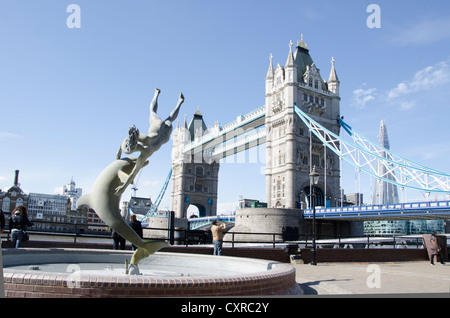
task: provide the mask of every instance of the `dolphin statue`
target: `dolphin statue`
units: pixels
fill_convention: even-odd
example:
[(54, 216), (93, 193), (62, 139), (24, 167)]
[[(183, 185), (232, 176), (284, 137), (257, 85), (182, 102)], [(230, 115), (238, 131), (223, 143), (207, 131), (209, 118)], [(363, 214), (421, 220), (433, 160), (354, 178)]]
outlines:
[[(131, 258), (130, 265), (130, 274), (139, 274), (138, 264), (140, 260), (149, 256), (165, 246), (169, 246), (168, 242), (160, 241), (144, 242), (138, 235), (125, 221), (121, 216), (119, 207), (121, 195), (115, 195), (116, 188), (124, 183), (136, 165), (137, 158), (123, 158), (114, 161), (105, 168), (100, 174), (95, 181), (91, 192), (80, 197), (77, 201), (77, 208), (87, 206), (93, 209), (97, 214), (110, 228), (114, 230), (131, 243), (138, 247)], [(148, 163), (148, 159), (144, 165), (145, 167)]]
[[(106, 167), (97, 178), (93, 186), (91, 193), (84, 195), (77, 200), (77, 208), (83, 206), (88, 206), (94, 210), (98, 215), (107, 225), (133, 244), (138, 247), (132, 257), (130, 264), (130, 274), (138, 274), (139, 270), (137, 266), (140, 260), (154, 253), (158, 250), (169, 245), (167, 242), (144, 242), (135, 232), (123, 219), (120, 213), (119, 205), (121, 196), (129, 184), (131, 184), (139, 171), (149, 163), (148, 158), (164, 144), (169, 140), (173, 128), (172, 123), (177, 117), (181, 106), (184, 102), (184, 95), (180, 93), (176, 107), (164, 121), (157, 115), (158, 103), (158, 98), (161, 90), (156, 87), (153, 99), (150, 104), (149, 131), (149, 135), (141, 134), (134, 126), (130, 128), (128, 137), (122, 142), (119, 150), (116, 155), (116, 160)], [(139, 158), (120, 158), (123, 150), (127, 155), (136, 152), (140, 152)]]

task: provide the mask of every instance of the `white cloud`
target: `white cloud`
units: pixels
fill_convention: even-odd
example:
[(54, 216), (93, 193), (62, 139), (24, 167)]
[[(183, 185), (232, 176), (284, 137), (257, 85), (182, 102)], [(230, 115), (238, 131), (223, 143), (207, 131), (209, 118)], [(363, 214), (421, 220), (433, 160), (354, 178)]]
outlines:
[(444, 159), (448, 158), (450, 151), (450, 142), (445, 140), (443, 141), (430, 142), (421, 144), (420, 150), (418, 153), (417, 148), (410, 148), (405, 150), (407, 157), (413, 157), (417, 158), (417, 162), (424, 163), (426, 166), (428, 162), (435, 161), (429, 164), (435, 164), (437, 159)]
[(0, 131), (0, 141), (6, 140), (8, 139), (21, 138), (22, 136), (12, 133), (8, 132), (4, 132)]
[(159, 183), (159, 181), (146, 181), (142, 183), (143, 186), (148, 187), (154, 187), (158, 185)]
[[(353, 91), (353, 100), (355, 105), (360, 108), (364, 108), (368, 102), (369, 102), (375, 99), (376, 92), (376, 88), (372, 88), (366, 89), (360, 88)], [(363, 87), (367, 84), (365, 83), (361, 86)]]
[(402, 103), (401, 101), (400, 108), (402, 110), (407, 110), (412, 109), (415, 105), (416, 104), (412, 101), (403, 101)]
[(423, 69), (416, 72), (414, 76), (411, 80), (399, 83), (396, 88), (390, 90), (388, 94), (388, 98), (392, 99), (407, 95), (416, 92), (430, 89), (441, 85), (450, 81), (450, 68), (449, 61), (442, 61), (433, 66), (429, 66)]
[[(6, 182), (8, 179), (4, 176), (0, 176), (0, 183)], [(9, 187), (7, 188), (0, 188), (0, 191), (6, 192)]]
[(395, 36), (391, 41), (399, 45), (421, 45), (428, 44), (448, 39), (450, 38), (450, 21), (447, 17), (446, 19), (436, 19), (424, 21), (417, 23), (410, 27), (404, 29)]
[(62, 195), (63, 193), (63, 186), (58, 186), (60, 187), (55, 187), (53, 191), (53, 194), (57, 194)]
[(218, 202), (217, 205), (217, 213), (218, 215), (223, 214), (229, 214), (232, 212), (236, 211), (236, 210), (238, 206), (238, 202), (237, 201), (235, 202)]

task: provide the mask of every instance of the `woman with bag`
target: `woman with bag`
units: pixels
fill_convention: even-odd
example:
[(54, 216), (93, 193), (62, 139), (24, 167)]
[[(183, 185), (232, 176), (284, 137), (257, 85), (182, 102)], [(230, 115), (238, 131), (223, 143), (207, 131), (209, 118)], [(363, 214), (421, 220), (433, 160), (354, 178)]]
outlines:
[(430, 249), (429, 247), (430, 255), (430, 261), (431, 265), (434, 265), (434, 259), (435, 257), (437, 261), (439, 259), (441, 264), (445, 264), (441, 255), (440, 256), (441, 248), (439, 244), (438, 239), (435, 232), (432, 232), (430, 239)]
[(20, 205), (15, 208), (12, 213), (9, 223), (11, 234), (12, 239), (13, 247), (18, 248), (20, 247), (21, 243), (28, 240), (28, 235), (26, 231), (27, 227), (35, 225), (28, 219), (26, 206)]

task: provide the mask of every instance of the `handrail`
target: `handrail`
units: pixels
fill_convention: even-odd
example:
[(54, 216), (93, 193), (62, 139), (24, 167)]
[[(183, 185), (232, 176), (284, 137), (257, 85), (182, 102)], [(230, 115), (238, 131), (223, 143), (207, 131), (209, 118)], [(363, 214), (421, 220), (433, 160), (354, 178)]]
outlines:
[[(345, 236), (347, 237), (322, 235), (316, 239), (317, 248), (323, 248), (322, 245), (333, 246), (333, 248), (342, 248), (341, 245), (356, 245), (354, 244), (364, 245), (366, 249), (372, 246), (381, 247), (385, 245), (393, 246), (393, 248), (405, 247), (413, 245), (418, 249), (423, 247), (423, 241), (421, 236), (406, 236), (402, 235), (382, 236), (363, 236), (357, 237)], [(288, 245), (295, 244), (304, 248), (309, 248), (312, 244), (312, 234), (301, 234), (297, 235), (297, 240), (284, 240), (278, 238), (284, 236), (284, 233), (262, 233), (240, 232), (224, 232), (224, 243), (231, 243), (231, 248), (236, 248), (236, 244), (269, 244), (274, 248), (280, 245), (284, 246)], [(174, 238), (174, 241), (181, 243), (187, 247), (190, 245), (198, 245), (206, 242), (202, 240), (193, 240), (192, 237), (196, 234), (208, 234), (209, 231), (203, 231), (184, 229), (174, 229), (174, 232), (185, 234)], [(108, 235), (101, 235), (74, 233), (43, 232), (41, 231), (28, 231), (33, 235), (42, 235), (68, 237), (74, 237), (74, 244), (77, 244), (77, 238), (84, 237), (104, 239), (112, 238)], [(253, 236), (252, 240), (236, 240), (235, 235), (246, 235)], [(10, 230), (5, 230), (0, 237), (10, 240)], [(149, 230), (161, 231), (169, 233), (170, 229), (164, 228), (145, 228)], [(254, 236), (271, 236), (270, 240), (255, 240)], [(156, 237), (147, 237), (143, 239), (151, 240), (160, 240), (164, 238)], [(450, 236), (447, 236), (447, 241), (450, 240)], [(210, 238), (206, 243), (210, 244)]]

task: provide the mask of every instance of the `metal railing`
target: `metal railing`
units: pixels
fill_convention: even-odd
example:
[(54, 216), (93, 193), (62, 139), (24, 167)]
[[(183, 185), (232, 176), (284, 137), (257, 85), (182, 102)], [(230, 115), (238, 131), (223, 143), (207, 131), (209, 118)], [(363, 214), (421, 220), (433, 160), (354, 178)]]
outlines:
[[(339, 236), (332, 236), (320, 235), (316, 240), (317, 248), (416, 248), (418, 249), (423, 248), (423, 240), (421, 236), (394, 236), (365, 236), (361, 237)], [(300, 235), (281, 233), (262, 233), (240, 232), (224, 232), (224, 243), (232, 248), (236, 248), (245, 244), (255, 246), (270, 246), (274, 248), (295, 244), (302, 248), (310, 248), (312, 245), (312, 234), (300, 234)], [(171, 244), (183, 245), (187, 247), (191, 245), (205, 245), (213, 243), (210, 231), (171, 228), (146, 228), (144, 229), (152, 231), (151, 236), (143, 238), (147, 240), (169, 240)], [(31, 227), (29, 231), (32, 241), (35, 236), (71, 237), (74, 245), (76, 245), (79, 238), (97, 239), (99, 240), (111, 239), (110, 231), (84, 233), (79, 231), (65, 232), (35, 231)], [(10, 240), (10, 231), (6, 229), (2, 235), (2, 239)], [(107, 228), (107, 225), (95, 224), (87, 224), (90, 226), (103, 227)], [(448, 241), (450, 236), (447, 236)]]

